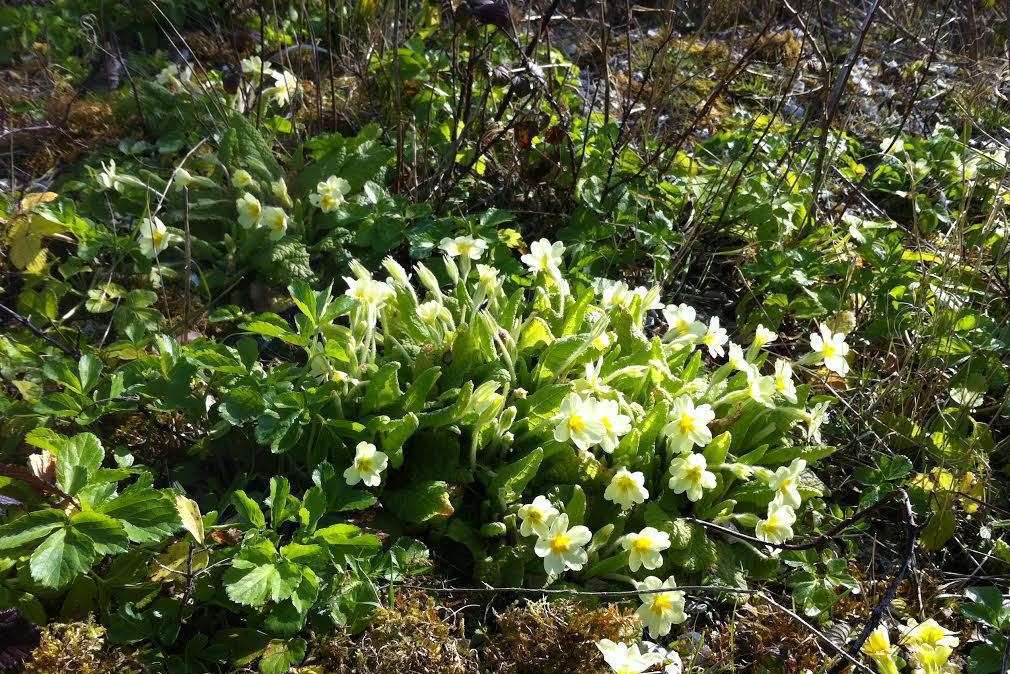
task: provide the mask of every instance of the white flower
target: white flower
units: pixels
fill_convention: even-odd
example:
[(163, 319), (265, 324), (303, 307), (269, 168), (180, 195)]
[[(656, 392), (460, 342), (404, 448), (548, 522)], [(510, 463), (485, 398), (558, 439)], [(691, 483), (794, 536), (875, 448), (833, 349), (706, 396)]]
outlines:
[(726, 330), (720, 326), (720, 322), (718, 318), (713, 316), (705, 333), (700, 340), (701, 344), (707, 347), (709, 355), (714, 358), (723, 356), (725, 352), (723, 345), (729, 341)]
[(239, 215), (238, 219), (241, 226), (247, 229), (259, 226), (263, 210), (260, 201), (252, 194), (246, 192), (240, 198), (236, 200), (236, 206)]
[(776, 391), (784, 397), (785, 399), (794, 404), (797, 402), (797, 393), (795, 385), (792, 379), (792, 365), (788, 360), (778, 359), (775, 364), (774, 381)]
[(796, 458), (787, 466), (780, 466), (768, 479), (768, 485), (775, 493), (775, 498), (780, 504), (789, 506), (796, 509), (801, 505), (802, 499), (798, 490), (799, 478), (806, 468), (807, 463), (804, 459)]
[(754, 339), (752, 343), (756, 348), (760, 348), (776, 340), (779, 335), (761, 324), (759, 324), (756, 329)]
[(796, 517), (794, 509), (777, 501), (773, 500), (768, 506), (766, 518), (758, 521), (755, 527), (755, 536), (764, 542), (776, 544), (781, 544), (793, 537), (792, 525), (795, 523)]
[(367, 486), (378, 486), (381, 481), (380, 473), (387, 467), (388, 459), (386, 454), (376, 450), (375, 445), (362, 441), (357, 444), (353, 463), (344, 471), (343, 475), (348, 485), (353, 486), (360, 482)]
[(487, 242), (483, 239), (466, 236), (459, 236), (454, 238), (445, 237), (440, 242), (440, 248), (450, 257), (464, 256), (472, 260), (479, 260), (488, 246)]
[(565, 246), (560, 242), (551, 243), (548, 239), (543, 238), (532, 243), (528, 254), (523, 255), (520, 259), (530, 270), (534, 274), (542, 272), (560, 279), (560, 266), (562, 262)]
[(319, 208), (322, 212), (327, 213), (335, 211), (345, 203), (345, 195), (349, 193), (351, 189), (350, 184), (342, 178), (332, 175), (324, 181), (319, 182), (316, 188), (316, 192), (309, 195), (309, 199), (311, 204)]
[(671, 544), (669, 534), (658, 530), (653, 527), (645, 527), (638, 533), (630, 533), (624, 536), (621, 540), (622, 547), (629, 552), (629, 567), (632, 572), (638, 571), (642, 567), (650, 570), (658, 568), (663, 564), (661, 552), (669, 548)]
[(807, 438), (816, 443), (821, 443), (822, 441), (820, 430), (823, 423), (827, 420), (829, 403), (825, 402), (821, 402), (816, 404), (813, 409), (806, 413), (807, 431)]
[(604, 426), (596, 416), (596, 407), (595, 402), (591, 397), (584, 400), (577, 394), (571, 393), (564, 399), (554, 420), (558, 422), (554, 432), (554, 438), (560, 442), (572, 441), (579, 449), (586, 450), (591, 446), (602, 441), (604, 433)]
[(193, 175), (183, 167), (180, 167), (175, 170), (173, 178), (173, 186), (176, 191), (183, 191), (193, 182)]
[(608, 639), (604, 639), (596, 643), (605, 660), (615, 674), (641, 674), (660, 662), (659, 656), (652, 653), (642, 653), (637, 644), (627, 645), (623, 643), (616, 643)]
[(108, 164), (101, 162), (102, 169), (98, 176), (98, 183), (105, 189), (111, 189), (118, 192), (122, 190), (125, 185), (133, 183), (138, 180), (130, 176), (119, 174), (114, 160), (110, 160)]
[(703, 454), (692, 453), (685, 456), (676, 458), (671, 461), (669, 487), (677, 494), (686, 493), (688, 499), (693, 502), (700, 500), (703, 496), (705, 489), (712, 489), (716, 487), (717, 483), (715, 474), (707, 470), (707, 462)]
[(728, 361), (735, 371), (749, 372), (751, 370), (751, 366), (746, 357), (741, 347), (738, 344), (730, 342), (729, 349)]
[(748, 392), (751, 398), (760, 404), (770, 408), (774, 407), (773, 397), (776, 390), (775, 378), (771, 376), (765, 376), (760, 374), (756, 367), (752, 367), (747, 371), (748, 387)]
[(604, 498), (619, 505), (624, 509), (629, 509), (636, 504), (644, 503), (649, 498), (649, 492), (644, 485), (645, 481), (644, 472), (632, 472), (622, 467), (614, 475), (604, 493)]
[(702, 323), (696, 320), (696, 310), (692, 307), (683, 303), (677, 306), (671, 305), (664, 307), (662, 313), (669, 327), (669, 334), (678, 340), (694, 342), (707, 332), (707, 327)]
[(279, 178), (271, 183), (271, 191), (273, 195), (280, 203), (289, 208), (293, 205), (289, 194), (287, 185), (283, 178)]
[(273, 77), (274, 71), (271, 63), (262, 61), (258, 56), (254, 55), (241, 60), (240, 65), (243, 74), (255, 76), (256, 78), (269, 76)]
[(154, 258), (168, 247), (169, 243), (167, 228), (157, 216), (149, 218), (145, 218), (141, 220), (140, 227), (139, 244), (142, 252), (146, 257)]
[(940, 625), (936, 620), (931, 618), (917, 624), (912, 618), (907, 621), (908, 629), (900, 638), (901, 643), (913, 648), (923, 645), (932, 646), (945, 646), (953, 649), (959, 645), (959, 639), (955, 632), (948, 630)]
[(545, 497), (541, 495), (535, 498), (532, 503), (521, 506), (518, 510), (518, 515), (521, 519), (520, 532), (521, 536), (546, 536), (552, 522), (559, 513), (558, 509)]
[[(642, 603), (636, 613), (653, 637), (666, 636), (671, 630), (672, 625), (682, 623), (686, 621), (684, 592), (675, 590), (676, 586), (675, 580), (672, 576), (663, 581), (654, 576), (650, 576), (636, 584), (636, 589), (644, 592), (638, 596)], [(659, 589), (670, 589), (666, 592), (655, 592)]]
[(254, 180), (250, 173), (243, 169), (237, 169), (231, 173), (231, 182), (234, 188), (240, 190), (245, 190), (254, 184)]
[(162, 69), (156, 77), (156, 82), (160, 85), (173, 91), (177, 91), (190, 82), (193, 73), (191, 68), (187, 65), (181, 71), (178, 65), (174, 63), (170, 63)]
[(567, 569), (579, 571), (588, 560), (588, 555), (582, 547), (591, 541), (592, 535), (586, 526), (576, 526), (569, 529), (569, 519), (567, 514), (562, 513), (556, 516), (551, 522), (546, 532), (541, 535), (535, 545), (535, 553), (544, 559), (544, 568), (549, 574), (559, 575)]
[(598, 292), (600, 293), (600, 302), (603, 307), (629, 307), (633, 296), (627, 284), (622, 281), (613, 281), (606, 279), (598, 279), (596, 284)]
[(715, 414), (710, 405), (704, 404), (696, 407), (692, 399), (687, 396), (680, 396), (673, 402), (670, 414), (669, 421), (663, 429), (663, 433), (668, 436), (673, 452), (680, 453), (690, 451), (694, 445), (705, 447), (712, 439), (712, 435), (707, 425), (715, 418)]
[(357, 278), (343, 277), (348, 286), (345, 295), (354, 299), (365, 306), (379, 308), (394, 295), (393, 289), (386, 283), (368, 278)]
[(594, 414), (597, 421), (602, 425), (603, 431), (602, 437), (599, 443), (601, 447), (605, 452), (611, 453), (619, 446), (620, 438), (631, 430), (631, 418), (620, 413), (618, 403), (613, 400), (601, 400), (595, 403)]
[(281, 239), (285, 235), (288, 224), (287, 216), (282, 208), (271, 206), (263, 209), (261, 222), (268, 230), (270, 239), (275, 241)]
[(660, 291), (659, 287), (651, 289), (642, 286), (638, 286), (631, 291), (632, 296), (640, 298), (643, 310), (660, 310), (664, 306), (659, 298)]
[(603, 364), (603, 359), (601, 358), (594, 362), (587, 362), (584, 367), (584, 377), (576, 382), (577, 390), (599, 395), (605, 395), (611, 392), (611, 387), (605, 383), (600, 374)]
[(439, 301), (433, 300), (418, 305), (415, 310), (417, 317), (424, 323), (430, 325), (434, 325), (448, 313), (447, 309)]
[(845, 341), (845, 336), (840, 333), (833, 333), (827, 325), (820, 324), (820, 334), (811, 334), (810, 338), (811, 348), (823, 361), (825, 367), (829, 370), (843, 376), (848, 372), (849, 367), (845, 357), (850, 348)]
[(478, 275), (478, 280), (486, 292), (491, 293), (500, 285), (500, 281), (497, 268), (487, 265), (477, 263), (476, 268)]
[(298, 86), (298, 81), (292, 72), (284, 71), (272, 71), (270, 74), (274, 81), (274, 86), (264, 90), (264, 95), (270, 98), (278, 105), (282, 106), (288, 104), (292, 96), (297, 92)]

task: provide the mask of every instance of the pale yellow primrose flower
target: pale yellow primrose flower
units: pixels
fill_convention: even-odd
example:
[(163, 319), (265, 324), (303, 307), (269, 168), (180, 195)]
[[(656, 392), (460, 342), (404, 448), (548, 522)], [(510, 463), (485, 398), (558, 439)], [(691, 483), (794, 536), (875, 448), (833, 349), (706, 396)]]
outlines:
[(570, 441), (583, 451), (588, 450), (590, 446), (601, 442), (605, 431), (604, 426), (596, 416), (595, 400), (591, 398), (582, 399), (578, 394), (571, 393), (562, 402), (559, 412), (554, 419), (558, 423), (553, 434), (556, 441), (563, 442)]
[(777, 469), (768, 480), (768, 486), (776, 493), (774, 498), (778, 503), (798, 509), (802, 501), (798, 488), (800, 476), (806, 468), (807, 463), (804, 459), (796, 458), (787, 466), (782, 466)]
[(629, 509), (637, 504), (643, 503), (649, 498), (649, 492), (644, 485), (645, 481), (644, 472), (633, 472), (621, 467), (614, 475), (604, 493), (604, 498), (619, 505), (624, 509)]
[(886, 625), (881, 624), (871, 632), (861, 649), (862, 653), (874, 661), (880, 674), (898, 674), (898, 669), (894, 658), (897, 652), (897, 648), (891, 645)]
[(605, 661), (615, 674), (640, 674), (650, 669), (661, 661), (661, 657), (652, 653), (642, 653), (637, 644), (627, 645), (623, 643), (616, 643), (608, 639), (603, 639), (596, 644), (603, 656)]
[(778, 335), (774, 332), (761, 324), (759, 324), (756, 329), (753, 344), (757, 348), (761, 348), (777, 339)]
[(776, 391), (788, 401), (794, 404), (797, 402), (797, 394), (796, 387), (792, 379), (792, 366), (789, 361), (782, 359), (778, 359), (775, 364), (774, 381)]
[(474, 260), (479, 260), (488, 246), (487, 242), (483, 239), (466, 236), (459, 236), (454, 238), (445, 237), (440, 242), (439, 246), (448, 256), (453, 257), (462, 256)]
[[(666, 636), (671, 630), (672, 625), (682, 623), (686, 621), (684, 592), (675, 590), (676, 586), (675, 580), (672, 576), (663, 581), (654, 576), (649, 576), (641, 582), (635, 584), (638, 591), (646, 590), (638, 596), (643, 604), (635, 611), (653, 637)], [(670, 588), (669, 592), (654, 592), (664, 588)]]
[(347, 484), (353, 486), (360, 482), (367, 486), (378, 486), (381, 481), (381, 472), (387, 467), (388, 459), (386, 454), (377, 450), (374, 444), (362, 441), (358, 443), (352, 465), (345, 469), (343, 475)]
[(683, 303), (677, 306), (669, 305), (663, 308), (662, 313), (669, 327), (668, 334), (669, 338), (681, 341), (696, 342), (706, 333), (707, 329), (706, 325), (696, 320), (696, 310), (689, 305)]
[(766, 518), (758, 521), (755, 527), (755, 536), (766, 543), (783, 544), (794, 536), (792, 526), (795, 522), (796, 516), (793, 508), (773, 500), (768, 506)]
[(715, 414), (710, 405), (704, 404), (697, 406), (689, 396), (679, 396), (672, 404), (668, 422), (663, 429), (663, 434), (668, 437), (673, 452), (678, 453), (689, 452), (693, 446), (704, 447), (712, 441), (712, 434), (707, 425), (715, 419)]
[(848, 373), (849, 367), (845, 357), (849, 350), (849, 346), (845, 341), (845, 336), (840, 333), (833, 333), (827, 325), (820, 324), (820, 334), (815, 333), (810, 336), (811, 347), (828, 370), (843, 376)]
[(270, 240), (276, 241), (283, 238), (287, 230), (288, 222), (286, 213), (279, 207), (270, 206), (264, 209), (262, 213), (261, 222), (268, 230)]
[(919, 645), (939, 646), (938, 645), (946, 646), (952, 649), (959, 645), (959, 639), (954, 632), (943, 627), (935, 620), (931, 618), (919, 623), (911, 619), (907, 622), (908, 628), (900, 638), (900, 643), (912, 647)]
[(541, 495), (535, 498), (532, 503), (521, 506), (518, 511), (521, 522), (520, 531), (521, 536), (529, 536), (536, 535), (540, 537), (546, 535), (554, 518), (559, 514), (558, 510), (545, 496)]
[(236, 207), (238, 211), (238, 219), (241, 226), (247, 229), (258, 226), (261, 220), (263, 210), (260, 201), (252, 194), (246, 192), (240, 198), (236, 200)]
[(319, 208), (322, 212), (327, 213), (334, 212), (345, 203), (345, 195), (349, 193), (351, 188), (349, 183), (344, 179), (331, 174), (325, 181), (319, 182), (316, 187), (316, 191), (308, 196), (311, 204)]
[(713, 358), (724, 356), (725, 352), (723, 345), (729, 341), (727, 331), (721, 327), (718, 317), (711, 317), (709, 325), (705, 333), (700, 340), (701, 344), (706, 347), (710, 356)]
[(163, 223), (156, 215), (151, 217), (142, 219), (139, 227), (140, 231), (138, 242), (142, 253), (147, 257), (154, 258), (168, 247), (169, 243), (169, 238), (166, 226)]
[(621, 538), (621, 544), (624, 549), (629, 552), (629, 568), (633, 573), (643, 567), (650, 570), (659, 568), (663, 562), (661, 553), (671, 546), (669, 534), (658, 530), (653, 527), (645, 527), (638, 533), (630, 533)]
[(544, 559), (544, 568), (549, 574), (560, 575), (567, 569), (579, 571), (588, 560), (588, 556), (583, 546), (590, 542), (592, 535), (588, 528), (584, 526), (576, 526), (569, 529), (569, 519), (567, 514), (563, 513), (553, 518), (546, 532), (539, 537), (535, 545), (535, 553)]
[(910, 648), (912, 659), (917, 666), (914, 674), (947, 674), (948, 661), (953, 652), (951, 647), (944, 645), (938, 645), (918, 644), (917, 646)]
[(619, 446), (620, 438), (631, 430), (631, 417), (620, 413), (617, 401), (611, 400), (601, 400), (595, 403), (594, 412), (595, 417), (602, 426), (603, 432), (599, 445), (606, 453), (611, 453)]
[(561, 242), (551, 243), (548, 239), (543, 238), (532, 243), (530, 247), (530, 252), (524, 255), (520, 259), (530, 270), (534, 275), (541, 272), (558, 277), (565, 247)]
[(249, 172), (243, 169), (235, 169), (231, 175), (231, 183), (235, 189), (244, 190), (252, 186), (254, 182), (253, 178)]
[(357, 278), (343, 277), (348, 286), (345, 295), (356, 300), (365, 306), (380, 307), (394, 295), (394, 291), (388, 284), (368, 278)]
[(717, 483), (715, 474), (707, 470), (707, 462), (703, 454), (692, 453), (685, 456), (676, 458), (671, 461), (669, 486), (676, 494), (685, 493), (690, 501), (695, 502), (701, 499), (705, 489), (712, 489), (716, 487)]

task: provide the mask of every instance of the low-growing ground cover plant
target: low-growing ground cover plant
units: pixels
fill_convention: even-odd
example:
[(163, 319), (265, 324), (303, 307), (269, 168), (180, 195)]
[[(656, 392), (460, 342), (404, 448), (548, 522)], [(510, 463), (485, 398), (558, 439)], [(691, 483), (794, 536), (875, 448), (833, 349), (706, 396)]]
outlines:
[[(143, 8), (66, 3), (5, 6), (0, 85), (11, 100), (10, 169), (0, 201), (0, 668), (34, 671), (216, 671), (687, 672), (764, 671), (996, 672), (1005, 667), (1006, 475), (1006, 174), (998, 93), (969, 73), (1006, 55), (979, 38), (969, 59), (950, 26), (981, 29), (972, 16), (953, 24), (935, 3), (739, 5), (734, 19), (718, 4), (669, 12), (586, 3), (522, 6), (298, 2), (264, 6), (183, 0)], [(1000, 26), (1001, 8), (978, 9)]]

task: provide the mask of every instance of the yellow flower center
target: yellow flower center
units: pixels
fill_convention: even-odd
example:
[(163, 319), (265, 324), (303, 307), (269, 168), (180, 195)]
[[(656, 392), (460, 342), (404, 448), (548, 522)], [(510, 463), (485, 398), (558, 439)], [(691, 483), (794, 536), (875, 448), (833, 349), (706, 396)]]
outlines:
[(651, 540), (643, 536), (635, 539), (633, 543), (633, 549), (639, 552), (647, 552), (652, 550), (653, 546)]
[(359, 473), (367, 472), (371, 472), (373, 469), (373, 463), (371, 459), (367, 457), (361, 457), (355, 460), (355, 464), (357, 469)]
[(825, 341), (822, 348), (822, 354), (824, 358), (831, 358), (837, 354), (837, 349), (832, 343)]
[(682, 412), (678, 424), (682, 434), (686, 435), (695, 430), (696, 426), (695, 419), (688, 412)]
[(651, 607), (652, 612), (658, 615), (673, 608), (673, 600), (669, 593), (661, 593), (654, 596)]
[(569, 430), (573, 433), (578, 433), (583, 431), (586, 429), (587, 425), (582, 416), (578, 414), (574, 414), (569, 417), (568, 424)]
[(630, 491), (636, 488), (637, 484), (633, 478), (629, 475), (623, 475), (617, 479), (617, 487), (625, 491)]
[(161, 244), (165, 237), (165, 233), (164, 233), (159, 230), (153, 230), (151, 236), (152, 241), (157, 247)]
[(530, 509), (527, 513), (527, 518), (530, 522), (535, 523), (541, 523), (543, 520), (543, 514), (537, 509)]
[(571, 546), (571, 540), (567, 533), (558, 533), (550, 540), (550, 548), (553, 553), (559, 554), (567, 552)]
[(704, 469), (700, 466), (695, 465), (690, 467), (686, 469), (685, 478), (689, 481), (693, 483), (699, 483), (702, 479)]

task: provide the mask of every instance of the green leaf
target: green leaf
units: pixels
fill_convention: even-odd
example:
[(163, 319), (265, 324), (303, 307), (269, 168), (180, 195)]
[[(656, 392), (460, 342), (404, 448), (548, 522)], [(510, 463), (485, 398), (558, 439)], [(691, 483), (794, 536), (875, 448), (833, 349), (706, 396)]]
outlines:
[(90, 433), (83, 433), (64, 439), (57, 448), (57, 484), (64, 492), (73, 495), (79, 492), (87, 483), (90, 476), (97, 472), (104, 458), (104, 450), (100, 441), (96, 436)]
[(518, 500), (528, 484), (536, 475), (542, 461), (544, 453), (542, 448), (536, 448), (532, 452), (512, 463), (506, 465), (500, 468), (488, 487), (490, 492), (497, 495), (502, 504), (507, 505)]
[(193, 538), (198, 543), (203, 543), (205, 535), (204, 522), (197, 502), (178, 493), (175, 498), (176, 510), (183, 527)]
[(78, 365), (81, 388), (81, 392), (87, 393), (93, 389), (98, 384), (103, 367), (102, 361), (90, 353), (81, 357)]
[(93, 542), (84, 534), (68, 526), (53, 533), (31, 554), (29, 566), (32, 578), (44, 586), (54, 588), (63, 588), (79, 575), (87, 572), (93, 565), (97, 557)]
[(398, 362), (392, 361), (382, 366), (375, 374), (367, 384), (361, 404), (361, 413), (365, 415), (384, 408), (400, 400), (403, 395), (398, 382), (397, 372), (400, 366)]
[(17, 548), (47, 536), (54, 531), (66, 525), (67, 517), (63, 511), (48, 508), (31, 512), (9, 523), (0, 526), (0, 550), (8, 550)]
[(427, 399), (436, 382), (441, 374), (441, 367), (434, 366), (426, 370), (416, 377), (414, 381), (408, 389), (402, 400), (402, 408), (405, 413), (419, 412), (423, 407)]
[(119, 495), (107, 502), (96, 504), (95, 509), (99, 512), (120, 521), (123, 526), (130, 541), (137, 543), (159, 542), (171, 535), (178, 529), (180, 523), (173, 496), (167, 490), (156, 490), (150, 487), (150, 476), (136, 482)]
[(281, 477), (272, 477), (270, 480), (270, 497), (271, 523), (272, 527), (276, 529), (289, 517), (297, 510), (297, 505), (293, 510), (289, 502), (290, 492), (290, 484), (287, 478)]
[(250, 387), (240, 386), (229, 391), (218, 408), (219, 413), (228, 423), (234, 426), (239, 426), (257, 417), (264, 411), (264, 399), (257, 390)]
[(222, 163), (231, 169), (245, 168), (259, 180), (269, 182), (281, 177), (283, 172), (275, 158), (271, 147), (250, 120), (240, 113), (234, 112), (228, 118), (229, 127), (222, 139), (219, 152)]
[(301, 581), (301, 566), (285, 561), (261, 564), (236, 557), (229, 569), (224, 574), (223, 579), (228, 597), (237, 603), (255, 607), (261, 606), (269, 599), (277, 603), (289, 597)]
[(85, 535), (92, 541), (95, 552), (99, 555), (125, 553), (128, 549), (129, 540), (122, 524), (118, 521), (108, 516), (95, 512), (78, 512), (71, 517), (71, 526), (78, 532)]
[(419, 427), (419, 420), (416, 414), (408, 413), (404, 418), (386, 423), (381, 427), (380, 434), (382, 449), (389, 456), (391, 468), (399, 468), (403, 462), (403, 446)]
[(303, 639), (293, 639), (286, 641), (274, 639), (268, 644), (260, 661), (259, 670), (262, 674), (286, 674), (295, 665), (301, 662), (305, 657), (307, 645)]
[(232, 501), (241, 518), (246, 522), (256, 528), (264, 528), (266, 525), (266, 520), (262, 510), (259, 505), (242, 490), (236, 490), (233, 494)]
[(420, 524), (438, 517), (450, 517), (454, 511), (450, 501), (446, 482), (438, 481), (427, 481), (403, 489), (386, 491), (383, 497), (383, 505), (401, 520), (411, 523)]
[(725, 462), (732, 441), (732, 437), (728, 430), (713, 439), (703, 450), (703, 454), (709, 466), (716, 466)]

